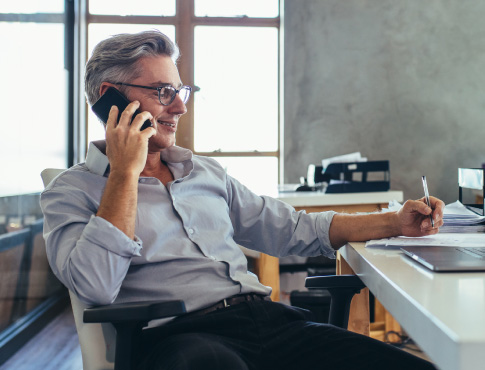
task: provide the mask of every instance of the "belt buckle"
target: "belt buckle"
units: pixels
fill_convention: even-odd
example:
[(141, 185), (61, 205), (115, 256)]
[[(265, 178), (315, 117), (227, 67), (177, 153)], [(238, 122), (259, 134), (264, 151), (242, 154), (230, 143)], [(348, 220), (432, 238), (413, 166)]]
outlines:
[(225, 308), (230, 306), (227, 301), (227, 299), (223, 299), (223, 303), (224, 307)]

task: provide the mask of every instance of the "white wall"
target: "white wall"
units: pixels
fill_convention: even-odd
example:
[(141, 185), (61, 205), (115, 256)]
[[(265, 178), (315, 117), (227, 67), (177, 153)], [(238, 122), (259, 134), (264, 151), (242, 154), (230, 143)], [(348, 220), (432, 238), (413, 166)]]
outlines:
[(286, 0), (284, 20), (285, 44), (285, 140), (285, 182), (298, 182), (299, 176), (306, 174), (306, 164), (320, 162), (322, 158), (359, 151), (372, 160), (389, 159), (391, 164), (391, 188), (404, 191), (405, 198), (422, 197), (421, 175), (427, 175), (430, 192), (440, 197), (447, 203), (457, 200), (457, 167), (480, 167), (485, 160), (484, 142), (485, 104), (485, 3), (469, 0), (462, 1), (414, 0), (401, 1), (385, 0)]

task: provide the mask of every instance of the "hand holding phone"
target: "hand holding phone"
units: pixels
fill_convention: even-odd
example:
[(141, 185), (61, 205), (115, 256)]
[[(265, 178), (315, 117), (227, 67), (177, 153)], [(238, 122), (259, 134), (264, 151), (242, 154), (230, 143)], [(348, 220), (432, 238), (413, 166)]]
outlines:
[[(122, 113), (126, 108), (130, 102), (119, 90), (113, 87), (109, 87), (105, 93), (93, 104), (92, 109), (95, 114), (106, 124), (107, 122), (110, 110), (113, 105), (117, 106), (119, 111), (118, 116), (118, 123)], [(143, 124), (140, 130), (141, 131), (149, 127), (152, 127), (152, 123), (150, 120), (146, 120)], [(133, 115), (131, 122), (133, 122), (133, 119), (141, 112), (137, 109)]]

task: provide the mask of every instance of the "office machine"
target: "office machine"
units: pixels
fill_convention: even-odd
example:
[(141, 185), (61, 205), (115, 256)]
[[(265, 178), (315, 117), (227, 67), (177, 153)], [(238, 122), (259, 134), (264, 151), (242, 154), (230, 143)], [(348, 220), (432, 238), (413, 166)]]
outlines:
[(388, 191), (390, 188), (390, 169), (388, 160), (382, 160), (380, 161), (354, 162), (336, 163), (331, 163), (323, 170), (323, 166), (310, 165), (307, 174), (308, 190), (314, 190), (318, 189), (318, 184), (326, 184), (325, 193), (332, 193), (374, 192)]
[[(458, 168), (459, 201), (472, 211), (483, 216), (485, 215), (485, 191), (484, 187), (485, 181), (485, 171), (481, 168)], [(475, 196), (476, 199), (470, 200), (470, 191), (478, 190), (480, 195)]]

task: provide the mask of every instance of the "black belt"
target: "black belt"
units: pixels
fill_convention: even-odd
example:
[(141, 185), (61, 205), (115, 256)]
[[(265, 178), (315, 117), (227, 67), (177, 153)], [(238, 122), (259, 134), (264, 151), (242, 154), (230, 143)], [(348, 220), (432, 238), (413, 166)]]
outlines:
[(195, 316), (204, 315), (211, 312), (221, 309), (239, 304), (244, 302), (251, 301), (271, 301), (271, 298), (268, 296), (252, 293), (246, 294), (238, 295), (224, 299), (211, 306), (195, 311), (189, 313), (181, 316), (180, 318), (191, 316)]

